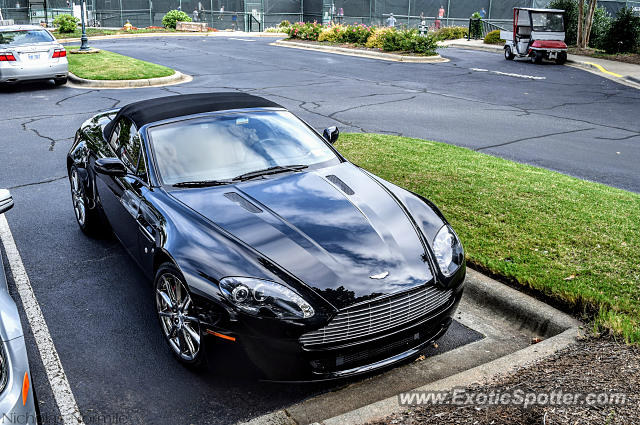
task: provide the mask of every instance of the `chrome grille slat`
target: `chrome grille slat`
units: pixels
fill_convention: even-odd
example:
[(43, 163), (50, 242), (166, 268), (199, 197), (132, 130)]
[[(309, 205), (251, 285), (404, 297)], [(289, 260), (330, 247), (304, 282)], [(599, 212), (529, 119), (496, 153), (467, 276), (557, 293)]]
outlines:
[(376, 334), (402, 325), (426, 316), (447, 304), (452, 296), (452, 290), (444, 290), (431, 286), (407, 291), (382, 298), (360, 303), (340, 310), (331, 322), (322, 328), (300, 336), (300, 342), (305, 346), (332, 344)]

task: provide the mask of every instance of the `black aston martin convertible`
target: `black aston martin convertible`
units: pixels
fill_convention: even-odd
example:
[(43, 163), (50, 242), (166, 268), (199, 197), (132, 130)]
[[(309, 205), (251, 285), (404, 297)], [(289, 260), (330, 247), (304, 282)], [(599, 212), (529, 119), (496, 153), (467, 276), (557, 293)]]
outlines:
[(208, 339), (220, 338), (230, 344), (240, 344), (268, 380), (308, 380), (337, 378), (363, 373), (416, 357), (423, 348), (446, 332), (461, 295), (466, 268), (461, 242), (438, 209), (428, 200), (392, 184), (350, 163), (332, 146), (339, 134), (336, 127), (327, 128), (322, 135), (280, 105), (259, 97), (238, 93), (213, 93), (164, 97), (135, 103), (94, 116), (80, 127), (66, 161), (77, 223), (86, 234), (95, 235), (109, 227), (153, 283), (160, 327), (173, 353), (184, 364), (203, 365)]

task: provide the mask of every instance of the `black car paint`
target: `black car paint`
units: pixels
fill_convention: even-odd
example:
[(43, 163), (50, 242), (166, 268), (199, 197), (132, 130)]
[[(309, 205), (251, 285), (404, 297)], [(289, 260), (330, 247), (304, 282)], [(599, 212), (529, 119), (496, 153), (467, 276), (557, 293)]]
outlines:
[[(147, 179), (129, 175), (121, 177), (95, 173), (95, 160), (117, 156), (105, 140), (104, 127), (114, 116), (115, 111), (108, 111), (85, 122), (78, 131), (67, 160), (68, 169), (75, 164), (84, 179), (91, 206), (104, 212), (116, 235), (147, 276), (153, 278), (156, 268), (165, 261), (171, 261), (179, 267), (190, 289), (210, 310), (200, 316), (209, 329), (237, 337), (255, 363), (272, 379), (322, 379), (344, 376), (338, 373), (319, 374), (310, 370), (308, 359), (334, 355), (304, 350), (297, 340), (303, 333), (322, 327), (345, 305), (407, 289), (425, 283), (455, 288), (455, 300), (430, 320), (427, 334), (385, 366), (412, 356), (414, 352), (446, 331), (461, 295), (465, 272), (464, 262), (453, 276), (446, 278), (438, 271), (431, 248), (431, 242), (440, 228), (447, 223), (437, 208), (427, 200), (381, 179), (348, 162), (327, 142), (339, 158), (333, 166), (271, 176), (232, 185), (190, 189), (162, 186), (156, 177), (153, 156), (147, 138), (147, 125), (139, 130), (148, 169)], [(217, 283), (224, 276), (247, 276), (285, 283), (314, 305), (316, 315), (304, 320), (281, 320), (248, 316), (235, 309), (220, 293)], [(369, 340), (343, 346), (341, 351), (357, 350), (380, 342)], [(382, 271), (389, 271), (389, 279), (377, 280), (369, 277)], [(371, 369), (366, 365), (347, 374), (361, 373)]]

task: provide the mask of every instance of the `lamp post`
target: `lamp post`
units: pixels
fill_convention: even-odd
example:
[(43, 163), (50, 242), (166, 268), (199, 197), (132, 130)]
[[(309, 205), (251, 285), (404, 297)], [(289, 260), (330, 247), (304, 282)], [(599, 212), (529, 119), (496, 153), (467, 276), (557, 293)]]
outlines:
[(88, 39), (86, 33), (86, 24), (85, 20), (86, 6), (86, 0), (81, 0), (81, 28), (82, 26), (81, 44), (80, 51), (85, 51), (90, 50), (89, 46), (88, 45)]

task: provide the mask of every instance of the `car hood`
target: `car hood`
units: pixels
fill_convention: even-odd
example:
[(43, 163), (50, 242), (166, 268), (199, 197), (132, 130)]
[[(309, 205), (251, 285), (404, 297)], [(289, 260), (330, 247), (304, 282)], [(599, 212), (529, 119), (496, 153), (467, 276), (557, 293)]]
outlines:
[(424, 249), (413, 225), (397, 202), (375, 181), (357, 167), (349, 163), (343, 163), (336, 166), (310, 171), (273, 176), (229, 186), (178, 190), (170, 192), (173, 196), (296, 276), (338, 308), (375, 297), (409, 289), (431, 280), (433, 275), (423, 259)]

